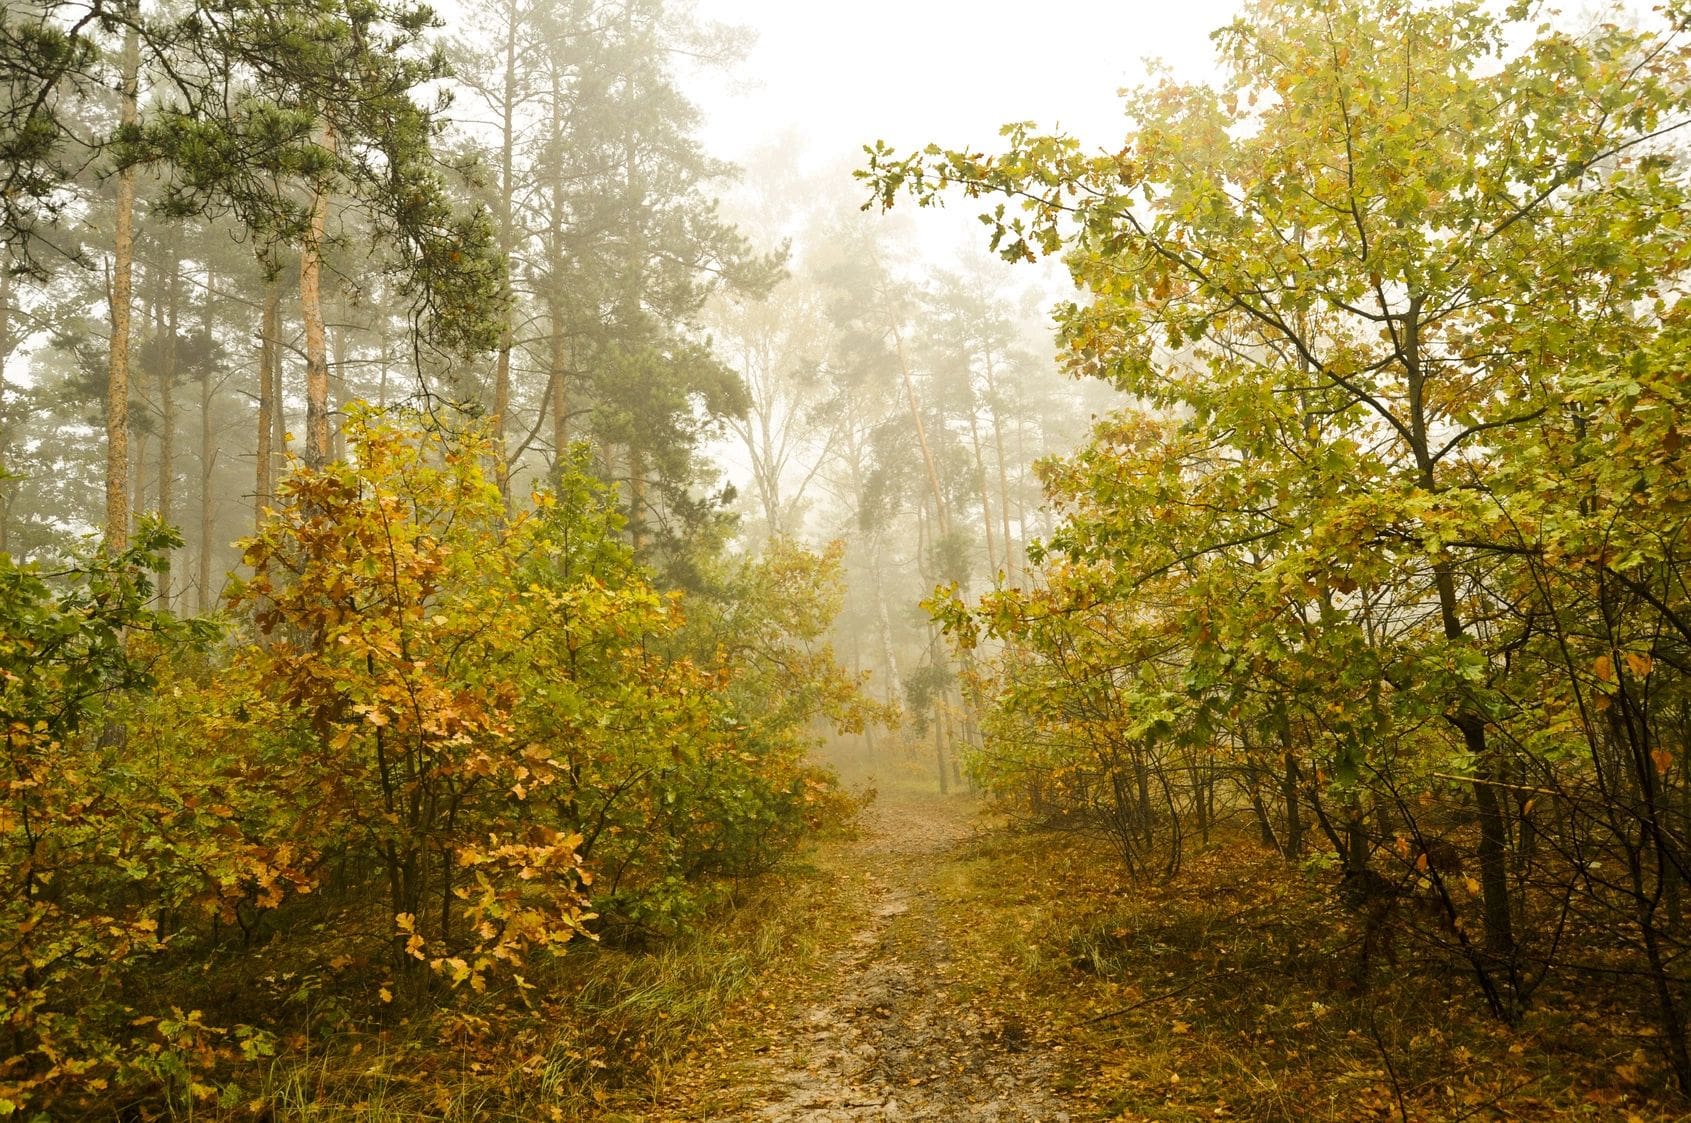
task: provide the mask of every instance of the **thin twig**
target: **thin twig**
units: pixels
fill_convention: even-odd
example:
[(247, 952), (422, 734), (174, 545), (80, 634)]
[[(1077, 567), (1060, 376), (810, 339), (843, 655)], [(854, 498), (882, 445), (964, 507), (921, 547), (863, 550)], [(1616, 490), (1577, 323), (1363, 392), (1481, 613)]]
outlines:
[(1211, 979), (1214, 975), (1206, 975), (1198, 977), (1175, 989), (1142, 999), (1125, 1007), (1078, 1022), (1076, 1026), (1084, 1026), (1122, 1016), (1141, 1008), (1182, 994)]
[(1438, 772), (1434, 772), (1430, 774), (1437, 778), (1477, 785), (1483, 785), (1521, 792), (1550, 796), (1556, 796), (1564, 794), (1554, 790), (1496, 780)]
[(1378, 1050), (1390, 1081), (1400, 1117), (1403, 1123), (1408, 1123), (1409, 1118), (1401, 1082), (1377, 1023), (1377, 1003), (1372, 1001), (1368, 1005), (1368, 1030)]
[(1474, 1107), (1461, 1115), (1452, 1118), (1448, 1123), (1461, 1123), (1486, 1111), (1496, 1108), (1507, 1098), (1544, 1079), (1550, 1073), (1546, 1071), (1525, 1079), (1510, 1088), (1506, 1089), (1490, 1100)]

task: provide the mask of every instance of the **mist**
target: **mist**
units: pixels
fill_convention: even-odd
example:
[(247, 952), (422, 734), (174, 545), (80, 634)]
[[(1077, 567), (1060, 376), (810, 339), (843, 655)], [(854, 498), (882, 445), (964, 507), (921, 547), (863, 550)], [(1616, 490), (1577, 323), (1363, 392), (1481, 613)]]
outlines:
[(718, 0), (10, 0), (0, 10), (0, 662), (0, 1114), (32, 1118), (864, 1120), (1675, 1118), (1691, 1093), (1691, 816), (1686, 387), (1691, 48), (1683, 6), (1204, 0), (1182, 5), (804, 5)]

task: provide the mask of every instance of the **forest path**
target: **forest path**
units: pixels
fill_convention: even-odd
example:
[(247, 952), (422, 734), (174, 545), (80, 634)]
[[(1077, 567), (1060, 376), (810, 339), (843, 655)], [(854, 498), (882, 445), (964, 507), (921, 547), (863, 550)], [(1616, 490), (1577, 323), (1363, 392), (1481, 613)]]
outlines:
[(977, 804), (969, 800), (906, 796), (874, 802), (861, 813), (861, 835), (825, 856), (826, 864), (861, 872), (860, 891), (846, 897), (841, 917), (830, 920), (849, 935), (823, 956), (810, 984), (785, 1012), (785, 1022), (753, 1064), (742, 1070), (741, 1089), (756, 1104), (710, 1118), (776, 1121), (941, 1120), (1064, 1123), (1070, 1116), (1051, 1089), (1057, 1064), (1025, 1023), (992, 1010), (1002, 1002), (977, 1001), (993, 981), (974, 978), (954, 962), (948, 933), (970, 923), (944, 891), (947, 864), (978, 828)]

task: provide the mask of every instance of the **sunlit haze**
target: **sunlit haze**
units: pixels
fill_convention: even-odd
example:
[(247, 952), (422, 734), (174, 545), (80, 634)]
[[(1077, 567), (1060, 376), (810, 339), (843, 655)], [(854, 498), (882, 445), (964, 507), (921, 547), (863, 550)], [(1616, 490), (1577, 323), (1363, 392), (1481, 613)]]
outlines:
[(1030, 120), (1106, 144), (1119, 133), (1119, 89), (1143, 80), (1146, 59), (1160, 59), (1182, 76), (1202, 77), (1213, 59), (1209, 32), (1231, 20), (1239, 5), (1228, 0), (1196, 0), (1175, 4), (1091, 0), (1038, 10), (997, 0), (984, 4), (866, 0), (850, 4), (789, 3), (784, 0), (702, 0), (697, 9), (702, 19), (754, 28), (758, 39), (747, 62), (730, 80), (699, 81), (695, 96), (708, 115), (703, 137), (714, 152), (731, 159), (793, 129), (804, 138), (806, 162), (836, 162), (878, 137), (900, 147), (935, 141), (950, 145), (987, 145), (1007, 121)]

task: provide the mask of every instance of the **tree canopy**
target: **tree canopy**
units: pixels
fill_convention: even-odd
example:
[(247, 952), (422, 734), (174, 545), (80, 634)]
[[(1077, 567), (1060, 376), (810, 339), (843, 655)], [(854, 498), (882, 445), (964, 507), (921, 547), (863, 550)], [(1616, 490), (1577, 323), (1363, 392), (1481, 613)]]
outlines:
[[(1486, 5), (1258, 4), (1215, 36), (1227, 76), (1214, 87), (1162, 81), (1129, 94), (1127, 141), (1100, 152), (1015, 124), (997, 155), (933, 148), (904, 158), (876, 145), (865, 174), (878, 202), (1003, 197), (984, 215), (993, 248), (1011, 260), (1061, 252), (1082, 295), (1059, 310), (1066, 365), (1076, 374), (1109, 379), (1140, 404), (1099, 427), (1089, 448), (1045, 476), (1066, 522), (1039, 547), (1047, 583), (939, 608), (966, 646), (987, 635), (1003, 643), (998, 674), (1014, 687), (998, 718), (1001, 750), (1049, 778), (1082, 776), (1113, 790), (1129, 860), (1178, 863), (1178, 838), (1152, 822), (1146, 772), (1186, 774), (1176, 802), (1203, 827), (1212, 785), (1228, 774), (1255, 799), (1266, 832), (1297, 835), (1306, 801), (1353, 879), (1365, 876), (1378, 846), (1452, 834), (1475, 853), (1473, 888), (1432, 877), (1480, 987), (1499, 1016), (1512, 1020), (1557, 958), (1558, 916), (1576, 896), (1611, 909), (1658, 988), (1658, 1014), (1681, 1085), (1691, 1087), (1678, 985), (1668, 959), (1686, 851), (1673, 698), (1681, 693), (1683, 476), (1675, 418), (1685, 316), (1687, 178), (1678, 143), (1691, 117), (1691, 58), (1671, 29), (1640, 29), (1617, 16), (1576, 34)], [(1591, 881), (1586, 847), (1625, 855), (1631, 876)], [(1280, 770), (1285, 802), (1276, 827), (1261, 800)], [(998, 781), (1049, 798), (988, 751)]]

